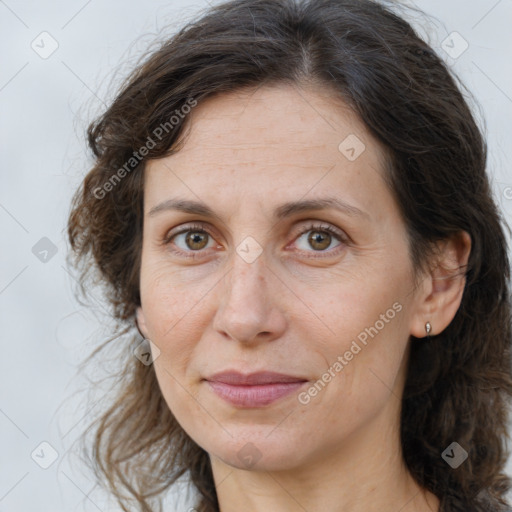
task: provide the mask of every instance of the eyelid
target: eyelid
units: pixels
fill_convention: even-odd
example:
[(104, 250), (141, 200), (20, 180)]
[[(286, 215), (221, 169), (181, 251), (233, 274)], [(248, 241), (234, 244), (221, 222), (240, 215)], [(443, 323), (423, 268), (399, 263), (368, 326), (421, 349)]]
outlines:
[(201, 223), (193, 222), (194, 223), (180, 225), (176, 228), (169, 231), (163, 236), (162, 243), (165, 244), (170, 243), (171, 239), (180, 234), (190, 231), (202, 231), (208, 234), (213, 237), (212, 232), (205, 225)]
[(350, 240), (348, 236), (345, 232), (329, 223), (324, 221), (312, 220), (306, 220), (300, 221), (301, 225), (294, 229), (294, 240), (298, 237), (309, 231), (315, 230), (322, 231), (326, 231), (338, 237), (342, 241), (346, 243)]

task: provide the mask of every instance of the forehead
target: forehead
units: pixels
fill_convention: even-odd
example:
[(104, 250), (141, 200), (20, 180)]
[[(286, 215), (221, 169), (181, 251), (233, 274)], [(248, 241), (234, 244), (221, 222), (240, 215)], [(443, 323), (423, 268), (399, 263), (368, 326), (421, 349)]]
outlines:
[(357, 115), (330, 91), (318, 88), (282, 84), (242, 90), (217, 95), (200, 102), (189, 114), (184, 143), (179, 151), (169, 157), (148, 162), (146, 169), (146, 196), (149, 204), (164, 199), (166, 194), (178, 190), (188, 197), (193, 195), (218, 201), (217, 191), (223, 190), (225, 200), (231, 193), (262, 200), (277, 193), (289, 201), (306, 195), (313, 197), (324, 192), (347, 194), (360, 204), (367, 202), (386, 186), (382, 178), (384, 159), (384, 150), (371, 135)]
[[(193, 151), (194, 156), (208, 156), (212, 151), (221, 152), (225, 150), (244, 151), (244, 154), (267, 156), (269, 153), (276, 157), (285, 150), (287, 161), (293, 155), (287, 150), (293, 150), (298, 161), (306, 154), (311, 157), (312, 150), (335, 146), (338, 150), (338, 145), (351, 135), (371, 143), (370, 152), (377, 150), (378, 143), (374, 140), (369, 141), (370, 135), (364, 124), (353, 111), (330, 90), (312, 86), (305, 87), (296, 85), (278, 84), (271, 86), (245, 89), (216, 95), (200, 102), (190, 113), (185, 152)], [(316, 156), (319, 160), (323, 153), (316, 150)]]

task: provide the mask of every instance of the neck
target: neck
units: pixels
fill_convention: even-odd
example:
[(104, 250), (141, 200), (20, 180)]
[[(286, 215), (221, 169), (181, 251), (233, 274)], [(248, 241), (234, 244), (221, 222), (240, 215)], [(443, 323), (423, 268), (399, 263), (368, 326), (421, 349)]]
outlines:
[(420, 487), (414, 480), (404, 465), (400, 448), (399, 425), (386, 425), (377, 418), (373, 424), (359, 430), (345, 440), (343, 446), (331, 447), (304, 462), (301, 466), (275, 470), (245, 470), (228, 465), (216, 457), (210, 457), (221, 512), (269, 512), (289, 512), (319, 510), (326, 512), (413, 512), (439, 512), (439, 498)]

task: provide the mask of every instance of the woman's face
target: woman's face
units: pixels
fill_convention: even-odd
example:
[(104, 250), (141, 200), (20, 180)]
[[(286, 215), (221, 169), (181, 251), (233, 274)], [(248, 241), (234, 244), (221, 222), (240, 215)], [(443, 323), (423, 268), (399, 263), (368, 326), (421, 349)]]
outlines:
[[(159, 385), (170, 410), (190, 437), (211, 455), (234, 467), (280, 470), (325, 460), (365, 439), (368, 451), (379, 449), (384, 439), (398, 435), (400, 401), (409, 337), (419, 320), (406, 230), (395, 201), (383, 179), (383, 153), (378, 144), (352, 112), (325, 92), (282, 85), (220, 95), (200, 103), (190, 114), (190, 132), (181, 150), (166, 158), (150, 161), (145, 170), (143, 247), (140, 279), (142, 307), (138, 310), (139, 326), (160, 351), (154, 362)], [(226, 370), (246, 375), (258, 372), (280, 373), (254, 382), (215, 375)]]

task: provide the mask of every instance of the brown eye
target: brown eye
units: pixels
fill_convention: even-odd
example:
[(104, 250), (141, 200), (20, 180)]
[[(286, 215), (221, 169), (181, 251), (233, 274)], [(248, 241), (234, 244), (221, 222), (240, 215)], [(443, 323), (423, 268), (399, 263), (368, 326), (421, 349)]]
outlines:
[(347, 240), (346, 236), (341, 232), (327, 224), (323, 225), (317, 224), (306, 226), (295, 241), (295, 245), (301, 252), (308, 252), (312, 255), (317, 252), (319, 257), (321, 254), (330, 255), (334, 255), (338, 248), (341, 250), (344, 246)]
[(186, 256), (195, 257), (207, 252), (207, 250), (215, 246), (215, 240), (207, 231), (200, 226), (185, 226), (178, 232), (166, 237), (163, 242), (165, 246), (169, 246), (170, 250), (176, 254)]
[(204, 232), (198, 231), (191, 231), (186, 234), (185, 242), (188, 248), (192, 250), (200, 250), (206, 247), (208, 240), (208, 234)]
[(316, 250), (323, 250), (327, 249), (330, 245), (333, 237), (329, 233), (321, 231), (311, 231), (308, 237), (308, 241), (312, 248)]

